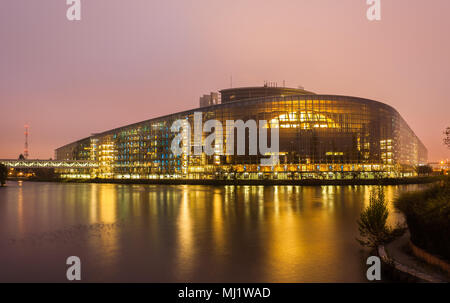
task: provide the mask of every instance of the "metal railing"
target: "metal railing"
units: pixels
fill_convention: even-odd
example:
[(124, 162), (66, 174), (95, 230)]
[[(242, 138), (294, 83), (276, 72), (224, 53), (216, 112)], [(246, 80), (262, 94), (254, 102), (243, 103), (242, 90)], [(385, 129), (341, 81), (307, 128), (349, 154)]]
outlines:
[(94, 161), (80, 160), (20, 160), (4, 159), (0, 159), (0, 163), (13, 168), (93, 168), (98, 167), (98, 163)]

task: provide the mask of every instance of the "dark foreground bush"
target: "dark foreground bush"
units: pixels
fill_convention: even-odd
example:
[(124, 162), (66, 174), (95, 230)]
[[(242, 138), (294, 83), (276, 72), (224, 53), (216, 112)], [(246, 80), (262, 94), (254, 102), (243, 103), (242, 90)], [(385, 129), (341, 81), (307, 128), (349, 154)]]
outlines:
[(2, 164), (0, 164), (0, 186), (3, 186), (6, 182), (8, 170), (6, 166)]
[(400, 196), (395, 203), (396, 207), (405, 214), (407, 223), (411, 234), (411, 241), (416, 245), (426, 250), (431, 253), (438, 255), (450, 261), (450, 179), (423, 191), (418, 192), (406, 193)]

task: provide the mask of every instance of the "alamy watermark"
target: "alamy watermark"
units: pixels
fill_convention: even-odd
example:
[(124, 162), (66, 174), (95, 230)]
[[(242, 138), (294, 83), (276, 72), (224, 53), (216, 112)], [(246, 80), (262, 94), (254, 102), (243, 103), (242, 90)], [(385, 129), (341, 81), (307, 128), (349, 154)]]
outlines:
[(369, 5), (369, 7), (366, 14), (368, 20), (371, 21), (380, 21), (381, 19), (381, 0), (366, 0), (367, 5)]
[(370, 266), (366, 273), (366, 277), (368, 281), (380, 281), (381, 279), (381, 261), (379, 257), (377, 256), (371, 256), (367, 259), (366, 264)]
[[(192, 155), (200, 156), (204, 153), (209, 156), (216, 155), (235, 155), (235, 145), (238, 155), (246, 155), (246, 136), (248, 139), (248, 155), (258, 155), (258, 148), (260, 155), (269, 157), (261, 159), (261, 166), (273, 166), (279, 163), (279, 127), (269, 127), (269, 123), (265, 120), (260, 120), (258, 124), (255, 120), (249, 120), (245, 122), (242, 120), (226, 120), (225, 133), (222, 123), (217, 120), (207, 120), (203, 126), (202, 112), (194, 112), (193, 142), (191, 142), (192, 135), (192, 128), (187, 119), (180, 119), (175, 121), (171, 127), (171, 132), (178, 132), (171, 144), (171, 150), (175, 156)], [(270, 148), (268, 145), (268, 129), (270, 129)], [(204, 133), (211, 133), (202, 141), (203, 133)], [(235, 143), (235, 132), (236, 134), (236, 145)], [(226, 143), (224, 147), (224, 138)], [(248, 129), (248, 136), (246, 135)]]
[[(72, 21), (81, 21), (81, 0), (66, 0), (66, 3), (68, 6), (66, 14), (67, 20)], [(369, 7), (366, 13), (367, 19), (370, 21), (381, 21), (381, 0), (366, 0), (366, 3)]]
[(80, 21), (81, 19), (81, 0), (66, 0), (66, 4), (69, 6), (66, 13), (66, 16), (69, 21)]
[(66, 261), (66, 265), (71, 265), (67, 268), (66, 272), (66, 276), (67, 280), (72, 281), (80, 281), (81, 279), (81, 261), (79, 257), (75, 256), (69, 256)]

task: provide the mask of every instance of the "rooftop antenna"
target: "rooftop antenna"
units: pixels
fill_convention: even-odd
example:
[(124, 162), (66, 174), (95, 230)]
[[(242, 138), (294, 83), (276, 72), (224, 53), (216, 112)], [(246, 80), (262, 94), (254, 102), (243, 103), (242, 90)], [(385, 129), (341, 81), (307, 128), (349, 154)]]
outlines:
[(24, 153), (24, 158), (27, 159), (28, 159), (29, 154), (28, 145), (29, 126), (28, 124), (25, 124), (24, 129), (25, 127), (25, 133), (24, 131), (25, 136)]
[(233, 86), (233, 79), (231, 74), (230, 79), (230, 88), (234, 87)]

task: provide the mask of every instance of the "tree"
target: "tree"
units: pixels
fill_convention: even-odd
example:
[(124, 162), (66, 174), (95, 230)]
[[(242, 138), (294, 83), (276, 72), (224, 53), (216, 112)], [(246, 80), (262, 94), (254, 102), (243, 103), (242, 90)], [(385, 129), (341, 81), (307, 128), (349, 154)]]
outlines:
[(369, 206), (363, 210), (357, 223), (361, 238), (357, 238), (357, 240), (362, 246), (366, 246), (371, 248), (375, 248), (379, 245), (389, 241), (394, 236), (394, 231), (386, 224), (389, 213), (385, 199), (384, 189), (380, 186), (370, 190), (370, 197)]
[(444, 134), (445, 136), (443, 140), (444, 144), (448, 146), (449, 149), (450, 147), (450, 127), (446, 127), (448, 128), (444, 131)]
[(229, 170), (229, 174), (233, 175), (232, 176), (232, 178), (231, 176), (232, 180), (236, 180), (237, 178), (237, 171), (232, 165)]
[(415, 169), (418, 175), (428, 175), (432, 173), (433, 171), (432, 167), (428, 165), (419, 165), (421, 166), (416, 166)]
[(0, 185), (3, 186), (5, 185), (7, 177), (8, 172), (8, 168), (3, 164), (0, 164)]

